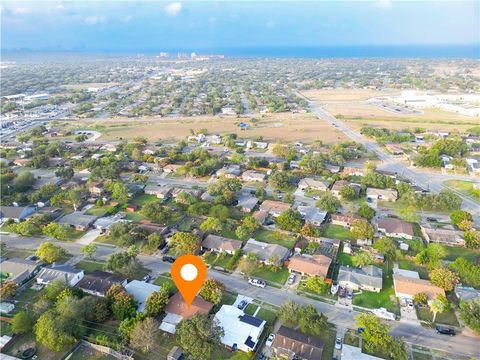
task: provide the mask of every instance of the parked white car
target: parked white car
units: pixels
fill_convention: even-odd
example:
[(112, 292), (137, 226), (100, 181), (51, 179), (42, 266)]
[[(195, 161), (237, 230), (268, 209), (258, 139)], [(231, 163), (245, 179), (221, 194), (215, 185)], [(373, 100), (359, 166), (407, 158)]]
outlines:
[(271, 333), (268, 337), (265, 344), (268, 347), (270, 347), (272, 344), (275, 338), (275, 334)]
[(262, 280), (253, 278), (249, 278), (248, 281), (249, 284), (255, 286), (262, 288), (265, 288), (266, 284), (266, 282)]

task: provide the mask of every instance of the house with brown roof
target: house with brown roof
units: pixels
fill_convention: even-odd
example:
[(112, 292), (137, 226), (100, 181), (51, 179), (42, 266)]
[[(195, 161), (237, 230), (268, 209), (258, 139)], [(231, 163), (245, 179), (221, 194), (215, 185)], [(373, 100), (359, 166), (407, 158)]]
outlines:
[(319, 276), (326, 277), (332, 260), (324, 255), (294, 255), (290, 260), (288, 266), (289, 272), (299, 273), (302, 275), (315, 276)]
[(414, 236), (414, 232), (412, 224), (396, 218), (384, 218), (377, 221), (377, 225), (378, 231), (390, 237), (408, 239), (412, 240)]
[(76, 287), (81, 289), (88, 294), (96, 296), (105, 297), (107, 292), (112, 285), (119, 284), (124, 287), (127, 283), (128, 280), (124, 276), (103, 271), (99, 270), (96, 270), (86, 275), (76, 284)]
[(255, 220), (257, 220), (260, 225), (263, 225), (265, 221), (268, 216), (268, 214), (266, 211), (258, 210), (259, 211), (255, 211), (252, 215)]
[(433, 300), (439, 295), (445, 295), (444, 290), (432, 284), (430, 281), (414, 277), (405, 276), (405, 274), (399, 273), (394, 271), (393, 279), (395, 292), (396, 296), (400, 298), (413, 299), (414, 296), (419, 293), (424, 293), (428, 296), (429, 300)]
[(322, 353), (325, 345), (323, 341), (316, 337), (304, 334), (291, 328), (286, 327), (282, 325), (277, 332), (273, 341), (271, 348), (277, 357), (283, 359), (317, 360), (322, 358)]
[(193, 300), (192, 304), (188, 306), (179, 291), (170, 298), (168, 305), (164, 308), (165, 316), (159, 328), (164, 331), (173, 334), (176, 332), (176, 326), (183, 320), (190, 319), (192, 316), (200, 314), (208, 314), (213, 307), (213, 304), (205, 300), (198, 296)]
[(202, 243), (202, 247), (204, 250), (222, 253), (224, 252), (229, 254), (233, 254), (234, 252), (242, 247), (242, 241), (227, 238), (211, 234), (204, 239)]
[(365, 169), (361, 168), (348, 167), (344, 167), (344, 168), (341, 173), (342, 178), (343, 177), (352, 176), (365, 176), (367, 172)]
[(356, 214), (332, 214), (331, 216), (331, 220), (332, 224), (350, 228), (356, 220), (364, 220), (362, 217)]
[(270, 200), (265, 200), (260, 206), (260, 210), (267, 212), (270, 215), (277, 217), (282, 213), (290, 208), (291, 208), (291, 204)]
[(349, 186), (353, 188), (357, 194), (358, 196), (360, 193), (361, 187), (360, 185), (355, 183), (351, 183), (345, 180), (339, 180), (335, 182), (330, 191), (334, 195), (338, 198), (340, 197), (340, 190), (345, 186)]

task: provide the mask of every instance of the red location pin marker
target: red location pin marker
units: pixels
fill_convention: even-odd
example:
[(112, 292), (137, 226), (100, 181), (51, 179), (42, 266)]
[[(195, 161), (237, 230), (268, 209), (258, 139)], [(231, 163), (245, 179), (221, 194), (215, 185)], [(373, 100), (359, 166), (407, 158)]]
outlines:
[(187, 305), (190, 306), (193, 301), (200, 290), (206, 279), (207, 273), (207, 268), (203, 261), (200, 257), (192, 255), (183, 255), (175, 260), (171, 268), (171, 275), (175, 284)]

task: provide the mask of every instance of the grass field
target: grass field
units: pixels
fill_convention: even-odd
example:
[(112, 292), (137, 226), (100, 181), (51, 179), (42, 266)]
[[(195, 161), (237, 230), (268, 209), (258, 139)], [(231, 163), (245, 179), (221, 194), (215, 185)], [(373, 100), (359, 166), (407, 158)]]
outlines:
[(161, 285), (165, 284), (168, 286), (170, 295), (172, 295), (177, 292), (177, 288), (171, 278), (169, 273), (165, 273), (160, 275), (153, 281), (153, 284), (160, 286), (163, 286)]
[[(441, 324), (455, 326), (459, 326), (459, 324), (455, 314), (454, 311), (449, 311), (451, 312), (438, 313), (436, 317), (435, 322), (437, 324)], [(423, 321), (432, 322), (433, 318), (433, 314), (429, 309), (425, 308), (418, 308), (418, 306), (416, 310), (418, 319)]]
[(464, 247), (456, 246), (446, 246), (445, 248), (447, 252), (447, 257), (446, 255), (445, 260), (451, 261), (455, 261), (456, 258), (461, 257), (462, 257), (474, 263), (476, 263), (480, 257), (480, 250), (469, 249)]
[(283, 267), (277, 271), (273, 271), (270, 266), (264, 265), (265, 266), (261, 266), (254, 270), (252, 274), (252, 276), (260, 278), (265, 280), (271, 282), (283, 285), (286, 281), (288, 278), (289, 274), (288, 269)]
[(285, 234), (279, 233), (265, 229), (261, 228), (260, 227), (254, 235), (255, 240), (273, 244), (278, 244), (283, 246), (289, 249), (293, 248), (296, 240), (292, 237)]
[(204, 261), (208, 264), (212, 266), (218, 266), (224, 268), (226, 268), (229, 261), (232, 257), (233, 256), (225, 253), (220, 254), (213, 252), (206, 252), (203, 257)]
[(21, 358), (21, 353), (25, 350), (31, 347), (35, 348), (37, 352), (36, 354), (38, 359), (45, 360), (58, 360), (63, 359), (66, 354), (67, 354), (68, 350), (59, 352), (49, 350), (49, 349), (42, 345), (36, 343), (34, 333), (27, 333), (22, 336), (6, 353), (9, 355)]
[(72, 129), (92, 129), (100, 131), (103, 136), (99, 139), (105, 141), (131, 138), (140, 135), (151, 141), (160, 140), (180, 140), (190, 135), (190, 129), (197, 131), (205, 128), (210, 133), (236, 133), (239, 138), (254, 138), (262, 135), (266, 141), (288, 142), (295, 141), (311, 142), (318, 139), (326, 143), (333, 143), (347, 140), (346, 136), (337, 129), (326, 123), (317, 119), (313, 114), (277, 113), (279, 114), (257, 114), (253, 116), (257, 121), (255, 124), (251, 123), (248, 130), (239, 130), (238, 123), (246, 120), (243, 118), (212, 116), (184, 117), (167, 118), (143, 117), (132, 119), (105, 119), (100, 122), (94, 119), (81, 120), (74, 123), (69, 123), (68, 127)]
[(346, 240), (352, 240), (351, 232), (348, 228), (338, 225), (332, 224), (328, 224), (323, 227), (322, 228), (322, 236), (333, 239)]
[(348, 254), (341, 252), (340, 254), (339, 252), (337, 259), (340, 264), (346, 266), (351, 266), (353, 265), (352, 260), (352, 256)]
[[(79, 262), (75, 265), (78, 269), (83, 269), (86, 274), (88, 274), (94, 271), (99, 270), (104, 271), (104, 262), (99, 262), (83, 260)], [(149, 269), (140, 266), (139, 268), (131, 278), (133, 279), (140, 280), (151, 271)]]
[(399, 267), (400, 269), (414, 271), (418, 272), (421, 279), (424, 279), (428, 280), (429, 279), (428, 275), (428, 271), (426, 268), (407, 259), (401, 259), (398, 261)]

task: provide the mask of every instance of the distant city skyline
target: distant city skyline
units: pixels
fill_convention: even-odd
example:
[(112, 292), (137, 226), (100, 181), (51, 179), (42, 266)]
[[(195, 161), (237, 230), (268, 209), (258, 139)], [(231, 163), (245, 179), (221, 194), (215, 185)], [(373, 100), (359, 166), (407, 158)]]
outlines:
[(1, 7), (1, 49), (48, 49), (102, 51), (133, 51), (220, 50), (229, 49), (234, 53), (243, 48), (286, 48), (361, 47), (404, 46), (475, 45), (478, 53), (479, 35), (479, 6), (477, 1), (425, 1), (421, 2), (382, 0), (357, 2), (332, 1), (326, 2), (231, 2), (225, 1), (207, 2), (187, 1), (179, 2), (55, 1), (30, 2), (16, 1), (3, 1)]

